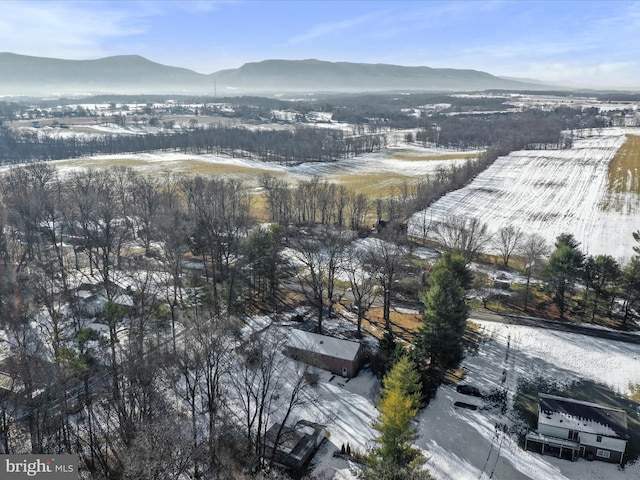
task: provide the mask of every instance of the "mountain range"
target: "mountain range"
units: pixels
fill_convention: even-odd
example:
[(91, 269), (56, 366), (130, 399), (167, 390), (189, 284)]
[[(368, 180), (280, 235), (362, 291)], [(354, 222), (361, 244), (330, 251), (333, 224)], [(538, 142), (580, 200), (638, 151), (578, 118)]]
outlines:
[(502, 78), (478, 70), (449, 69), (378, 64), (321, 61), (317, 60), (268, 60), (245, 64), (236, 69), (223, 70), (207, 75), (187, 69), (158, 64), (138, 55), (115, 56), (92, 60), (68, 60), (20, 55), (11, 53), (0, 53), (0, 96), (26, 95), (30, 96), (111, 93), (144, 94), (219, 94), (223, 96), (259, 93), (330, 92), (410, 91), (471, 91), (491, 89), (519, 90), (549, 88), (542, 84)]

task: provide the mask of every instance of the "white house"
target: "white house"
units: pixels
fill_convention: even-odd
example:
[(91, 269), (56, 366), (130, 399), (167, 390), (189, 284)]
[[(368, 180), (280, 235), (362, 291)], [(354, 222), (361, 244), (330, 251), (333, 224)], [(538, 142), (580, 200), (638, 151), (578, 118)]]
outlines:
[(525, 442), (525, 450), (530, 444), (541, 445), (543, 454), (547, 453), (556, 454), (560, 457), (575, 460), (578, 455), (591, 460), (595, 459), (613, 463), (622, 463), (627, 441), (629, 437), (627, 431), (627, 418), (624, 410), (608, 406), (540, 393), (539, 398), (538, 421), (538, 430), (527, 434)]

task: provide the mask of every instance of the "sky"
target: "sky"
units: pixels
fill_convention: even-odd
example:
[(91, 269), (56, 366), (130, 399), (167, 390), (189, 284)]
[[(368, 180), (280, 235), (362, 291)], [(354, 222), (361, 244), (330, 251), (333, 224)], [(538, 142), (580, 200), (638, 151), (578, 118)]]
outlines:
[(445, 1), (428, 0), (394, 1), (322, 1), (214, 0), (24, 1), (0, 0), (0, 52), (68, 59), (93, 59), (116, 55), (135, 54), (163, 64), (209, 73), (267, 59), (307, 59), (483, 70), (494, 75), (534, 79), (583, 87), (640, 88), (640, 1), (487, 0)]

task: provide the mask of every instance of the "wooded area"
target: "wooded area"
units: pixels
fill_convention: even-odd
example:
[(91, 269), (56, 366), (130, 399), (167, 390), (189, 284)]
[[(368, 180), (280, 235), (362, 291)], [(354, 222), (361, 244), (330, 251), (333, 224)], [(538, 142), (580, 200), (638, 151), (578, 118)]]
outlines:
[[(272, 467), (275, 457), (266, 455), (265, 435), (275, 416), (284, 412), (283, 426), (294, 410), (314, 401), (314, 373), (281, 355), (285, 339), (266, 328), (250, 333), (246, 327), (257, 314), (277, 320), (285, 309), (302, 305), (311, 308), (308, 318), (320, 334), (341, 301), (355, 313), (355, 337), (362, 337), (367, 313), (376, 301), (383, 309), (378, 349), (370, 352), (372, 372), (384, 379), (376, 448), (371, 453), (366, 476), (401, 469), (405, 478), (416, 478), (421, 457), (409, 446), (412, 436), (407, 426), (421, 401), (433, 394), (445, 375), (462, 361), (468, 308), (465, 296), (473, 281), (467, 264), (478, 259), (483, 246), (495, 241), (505, 268), (515, 256), (525, 262), (526, 310), (531, 278), (541, 274), (562, 318), (568, 312), (593, 320), (596, 316), (616, 316), (626, 325), (640, 310), (640, 263), (637, 257), (625, 268), (610, 258), (585, 256), (570, 235), (559, 238), (548, 263), (542, 261), (550, 249), (537, 236), (507, 228), (491, 240), (483, 223), (452, 218), (438, 227), (439, 248), (447, 252), (426, 271), (417, 267), (410, 252), (427, 237), (407, 239), (406, 219), (450, 191), (463, 187), (498, 157), (518, 148), (569, 148), (563, 129), (599, 127), (604, 121), (593, 112), (564, 109), (458, 116), (390, 114), (384, 101), (380, 108), (365, 108), (365, 96), (339, 107), (327, 104), (335, 119), (355, 116), (363, 123), (351, 131), (298, 125), (283, 130), (214, 125), (180, 130), (166, 127), (153, 134), (68, 137), (15, 131), (4, 124), (0, 130), (0, 162), (27, 164), (8, 168), (0, 183), (0, 320), (9, 353), (0, 370), (10, 381), (0, 396), (0, 452), (68, 452), (80, 455), (82, 468), (97, 479), (196, 478), (257, 478)], [(268, 174), (260, 177), (270, 224), (259, 224), (252, 194), (240, 180), (200, 176), (146, 175), (128, 168), (84, 169), (62, 174), (44, 160), (90, 155), (157, 150), (247, 157), (282, 163), (340, 160), (385, 148), (388, 130), (408, 126), (415, 129), (408, 140), (459, 149), (483, 150), (476, 158), (403, 187), (394, 197), (370, 198), (345, 186), (315, 178), (295, 183)], [(413, 338), (414, 348), (407, 356), (391, 322), (392, 305), (400, 299), (424, 303), (423, 323)], [(498, 101), (468, 99), (450, 108), (492, 109)], [(14, 115), (21, 107), (3, 103), (1, 115)], [(407, 409), (404, 418), (387, 418), (399, 405)], [(393, 384), (398, 375), (410, 377), (404, 385)], [(419, 278), (408, 289), (400, 279)], [(356, 241), (365, 239), (365, 248), (355, 249)]]

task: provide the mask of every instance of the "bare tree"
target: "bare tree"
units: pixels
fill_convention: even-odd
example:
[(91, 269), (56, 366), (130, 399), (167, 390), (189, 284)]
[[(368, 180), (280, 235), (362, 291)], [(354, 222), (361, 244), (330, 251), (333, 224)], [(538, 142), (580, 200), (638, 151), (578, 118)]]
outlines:
[[(144, 424), (137, 433), (123, 457), (123, 466), (122, 479), (127, 480), (149, 480), (153, 479), (174, 480), (179, 480), (186, 477), (194, 458), (197, 458), (198, 451), (194, 449), (183, 423), (183, 419), (180, 414), (174, 413), (160, 416)], [(198, 478), (199, 472), (194, 471), (194, 478)]]
[(334, 294), (336, 277), (342, 265), (342, 257), (350, 237), (344, 230), (323, 227), (313, 237), (307, 236), (299, 238), (293, 242), (297, 259), (304, 266), (297, 275), (303, 292), (309, 303), (318, 310), (318, 333), (322, 333), (322, 323), (325, 303), (328, 309), (328, 316), (331, 317), (335, 298)]
[(269, 424), (271, 415), (279, 405), (278, 401), (286, 372), (285, 363), (290, 361), (280, 353), (283, 343), (283, 338), (271, 338), (254, 332), (241, 348), (236, 350), (239, 355), (235, 362), (231, 375), (236, 397), (244, 418), (247, 440), (257, 458), (264, 455), (263, 438)]
[[(206, 179), (201, 177), (183, 181), (183, 187), (186, 197), (189, 211), (195, 218), (194, 230), (191, 235), (192, 245), (192, 252), (201, 255), (205, 263), (205, 273), (207, 269), (207, 256), (209, 257), (212, 272), (211, 285), (213, 292), (213, 314), (219, 314), (221, 309), (218, 287), (218, 283), (224, 281), (233, 281), (230, 277), (231, 271), (230, 267), (232, 258), (239, 253), (241, 239), (244, 234), (249, 223), (248, 211), (249, 207), (248, 197), (240, 182), (233, 180)], [(235, 290), (231, 286), (227, 286), (227, 306), (231, 305), (231, 300)]]
[(351, 293), (353, 297), (353, 305), (356, 311), (357, 317), (357, 336), (361, 337), (361, 331), (362, 321), (377, 297), (377, 282), (375, 277), (366, 271), (366, 262), (370, 260), (367, 256), (367, 253), (355, 249), (351, 249), (347, 256), (344, 263), (343, 270), (348, 277)]
[(528, 310), (528, 305), (530, 290), (530, 283), (532, 276), (539, 272), (542, 267), (542, 259), (550, 253), (550, 248), (545, 239), (541, 235), (533, 233), (524, 238), (518, 249), (518, 253), (522, 258), (524, 262), (524, 274), (526, 278), (525, 298), (524, 307), (526, 313)]
[(269, 459), (269, 468), (272, 467), (282, 436), (284, 430), (290, 417), (295, 410), (302, 408), (311, 402), (311, 398), (307, 395), (309, 388), (309, 372), (307, 366), (299, 363), (294, 374), (290, 379), (290, 384), (287, 389), (288, 395), (286, 395), (279, 410), (284, 411), (284, 415), (280, 422), (280, 426), (273, 439), (273, 448), (272, 453)]
[(189, 250), (189, 238), (188, 233), (193, 228), (186, 214), (175, 201), (164, 211), (158, 219), (156, 232), (160, 241), (162, 256), (162, 266), (164, 271), (163, 282), (163, 296), (170, 308), (173, 343), (175, 351), (176, 333), (176, 310), (179, 305), (184, 305), (183, 292), (183, 257)]
[(150, 247), (156, 225), (156, 221), (160, 213), (163, 199), (163, 184), (153, 177), (145, 175), (136, 175), (131, 184), (131, 195), (133, 203), (133, 209), (138, 219), (139, 226), (136, 233), (142, 240), (146, 255), (150, 255)]
[(459, 252), (469, 262), (473, 261), (477, 256), (482, 248), (490, 241), (490, 237), (487, 231), (487, 225), (483, 223), (478, 219), (474, 217), (459, 217), (451, 216), (437, 224), (436, 232), (436, 236), (440, 244), (449, 252)]
[(382, 290), (383, 298), (383, 317), (385, 324), (385, 329), (390, 332), (391, 328), (390, 314), (391, 304), (396, 278), (405, 255), (404, 249), (391, 240), (391, 237), (386, 239), (374, 239), (367, 253), (368, 260), (366, 264), (370, 274), (375, 278)]
[(359, 194), (351, 193), (347, 207), (347, 209), (350, 221), (350, 227), (354, 230), (358, 230), (364, 226), (369, 207), (369, 203), (366, 196), (363, 194)]
[(238, 332), (237, 324), (231, 319), (220, 316), (206, 318), (197, 314), (189, 316), (185, 319), (186, 331), (184, 349), (192, 351), (194, 361), (192, 369), (200, 371), (198, 375), (199, 379), (198, 392), (207, 422), (207, 439), (209, 455), (212, 463), (216, 463), (216, 458), (218, 434), (218, 425), (220, 421), (220, 415), (228, 393), (224, 377), (229, 374), (231, 367), (231, 357), (232, 339)]
[(509, 225), (499, 230), (496, 237), (494, 237), (494, 245), (500, 253), (504, 266), (508, 266), (509, 261), (512, 255), (519, 246), (524, 236), (524, 232), (521, 228), (511, 225)]

